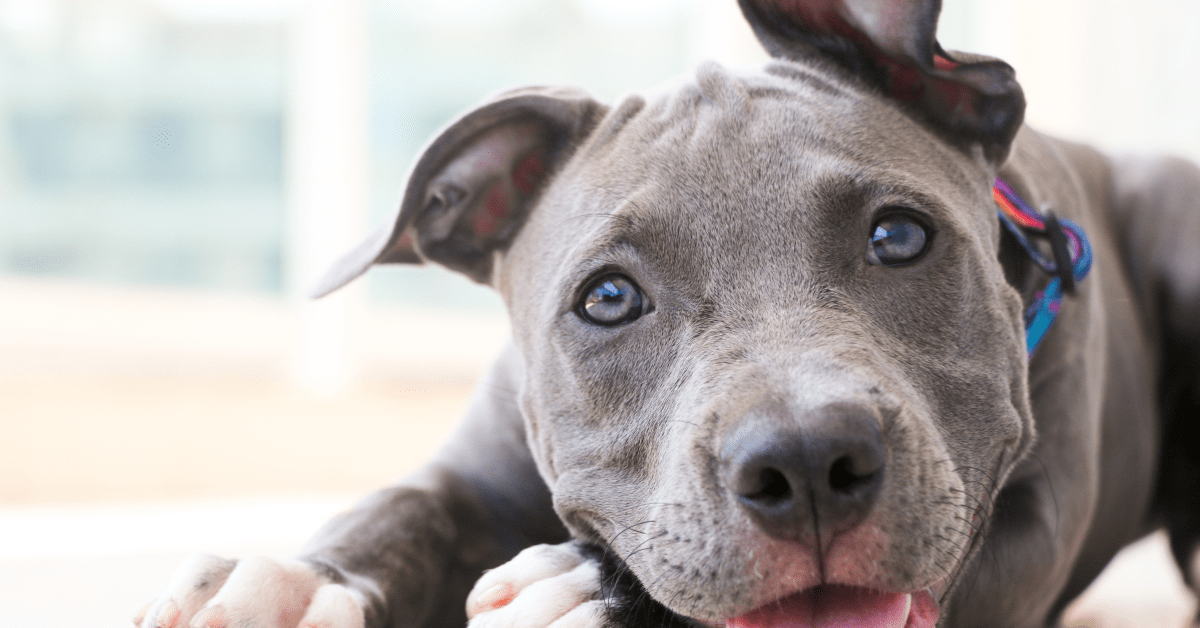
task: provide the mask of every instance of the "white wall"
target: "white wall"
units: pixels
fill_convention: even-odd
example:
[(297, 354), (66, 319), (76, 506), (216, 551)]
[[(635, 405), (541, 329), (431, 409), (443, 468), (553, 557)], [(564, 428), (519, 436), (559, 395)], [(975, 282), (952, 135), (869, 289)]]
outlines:
[(1192, 0), (975, 0), (967, 1), (945, 0), (940, 40), (944, 47), (998, 56), (1014, 66), (1028, 101), (1027, 122), (1041, 130), (1092, 143), (1110, 151), (1137, 150), (1168, 151), (1200, 161), (1200, 4)]

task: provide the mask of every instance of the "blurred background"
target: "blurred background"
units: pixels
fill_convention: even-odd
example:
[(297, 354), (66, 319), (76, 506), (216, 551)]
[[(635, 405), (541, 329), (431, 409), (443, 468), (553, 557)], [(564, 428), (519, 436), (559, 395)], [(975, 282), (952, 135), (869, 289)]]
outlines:
[[(304, 291), (331, 260), (358, 242), (393, 209), (418, 149), (448, 120), (496, 90), (526, 84), (580, 84), (604, 101), (655, 85), (710, 58), (735, 66), (764, 60), (732, 0), (0, 0), (0, 625), (17, 627), (124, 626), (189, 551), (289, 554), (332, 513), (416, 468), (452, 429), (476, 377), (504, 342), (508, 323), (493, 293), (435, 267), (382, 269), (320, 303), (304, 300)], [(939, 37), (945, 47), (992, 54), (1013, 63), (1029, 100), (1028, 121), (1044, 130), (1116, 150), (1164, 150), (1200, 160), (1200, 37), (1200, 4), (1189, 0), (1100, 0), (946, 0)], [(1183, 593), (1156, 537), (1130, 551), (1074, 614), (1076, 625), (1098, 625), (1125, 612), (1143, 626), (1185, 625), (1193, 601)]]

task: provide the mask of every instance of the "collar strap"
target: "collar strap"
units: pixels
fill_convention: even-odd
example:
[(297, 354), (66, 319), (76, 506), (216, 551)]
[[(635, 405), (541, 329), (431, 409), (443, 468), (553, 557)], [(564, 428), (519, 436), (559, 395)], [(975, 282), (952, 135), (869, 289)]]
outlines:
[[(1092, 254), (1089, 242), (1081, 227), (1066, 219), (1057, 219), (1051, 211), (1043, 216), (1026, 203), (1006, 182), (997, 177), (993, 189), (993, 196), (999, 208), (998, 213), (1001, 222), (1022, 246), (1033, 261), (1053, 278), (1037, 295), (1024, 314), (1028, 355), (1031, 356), (1058, 314), (1064, 293), (1074, 293), (1075, 286), (1085, 278), (1091, 266)], [(1045, 238), (1049, 243), (1052, 257), (1046, 257), (1029, 239), (1029, 235)]]

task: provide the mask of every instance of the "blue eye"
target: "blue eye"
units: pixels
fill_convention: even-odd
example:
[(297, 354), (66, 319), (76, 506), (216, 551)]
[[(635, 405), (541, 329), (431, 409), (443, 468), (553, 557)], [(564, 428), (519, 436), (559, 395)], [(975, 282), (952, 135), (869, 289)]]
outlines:
[(891, 266), (903, 264), (917, 259), (927, 249), (928, 235), (926, 229), (915, 220), (900, 213), (883, 217), (874, 224), (868, 244), (867, 257), (868, 262), (876, 265)]
[(643, 315), (643, 296), (640, 288), (627, 277), (619, 274), (609, 274), (598, 279), (589, 286), (578, 309), (580, 316), (585, 320), (596, 325), (611, 326), (629, 322)]

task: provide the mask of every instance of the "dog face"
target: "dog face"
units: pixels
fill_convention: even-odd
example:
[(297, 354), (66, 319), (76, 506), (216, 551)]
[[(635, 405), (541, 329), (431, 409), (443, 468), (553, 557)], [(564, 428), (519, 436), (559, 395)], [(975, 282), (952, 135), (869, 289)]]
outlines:
[[(683, 615), (714, 621), (734, 617), (773, 600), (822, 583), (909, 592), (946, 584), (968, 549), (992, 484), (1029, 445), (1033, 426), (1026, 402), (1021, 302), (996, 263), (998, 232), (985, 167), (922, 129), (891, 105), (803, 68), (781, 63), (756, 76), (739, 77), (706, 65), (693, 83), (645, 104), (629, 100), (604, 120), (550, 187), (498, 268), (498, 284), (508, 304), (528, 375), (521, 399), (531, 441), (560, 515), (579, 537), (601, 540), (628, 564), (654, 598)], [(914, 228), (925, 235), (912, 260), (885, 265), (871, 237), (877, 229)]]
[[(373, 263), (436, 261), (496, 287), (507, 304), (527, 375), (519, 397), (530, 445), (560, 516), (578, 538), (603, 544), (625, 563), (654, 599), (681, 615), (710, 622), (753, 616), (754, 610), (819, 586), (842, 592), (944, 593), (969, 555), (1001, 481), (1035, 439), (1028, 399), (1021, 299), (1000, 270), (991, 180), (1014, 132), (1013, 117), (996, 116), (996, 82), (978, 83), (994, 62), (963, 63), (935, 53), (929, 10), (902, 16), (899, 25), (868, 19), (876, 3), (744, 2), (743, 8), (769, 49), (782, 58), (754, 74), (735, 75), (709, 63), (692, 79), (648, 99), (631, 97), (611, 110), (569, 90), (522, 90), (501, 95), (453, 124), (425, 150), (394, 222), (346, 258), (321, 289), (339, 286)], [(929, 91), (912, 100), (896, 80), (907, 70)], [(954, 85), (985, 94), (952, 93)]]

